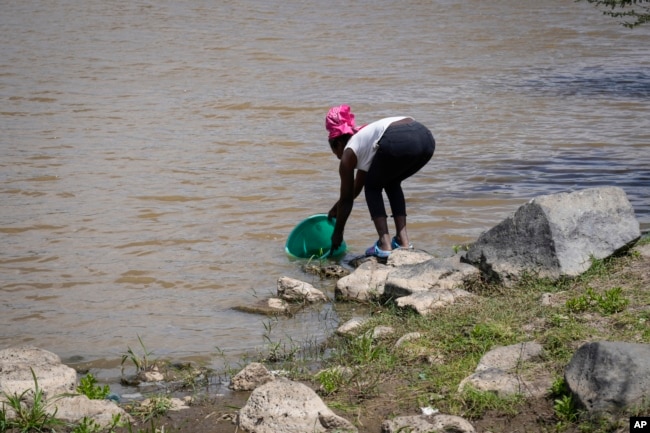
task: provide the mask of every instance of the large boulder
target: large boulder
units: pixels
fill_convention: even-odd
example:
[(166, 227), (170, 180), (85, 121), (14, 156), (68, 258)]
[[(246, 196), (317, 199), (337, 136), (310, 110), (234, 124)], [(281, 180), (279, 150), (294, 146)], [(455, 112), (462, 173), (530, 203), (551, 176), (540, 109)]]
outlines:
[(480, 268), (484, 273), (504, 281), (528, 271), (545, 277), (578, 276), (591, 266), (591, 258), (603, 259), (631, 245), (640, 238), (640, 227), (630, 203), (624, 191), (617, 187), (601, 187), (572, 192), (540, 196), (523, 205), (510, 217), (481, 235), (465, 254), (463, 260)]
[(650, 345), (621, 342), (593, 342), (582, 345), (576, 352), (565, 370), (565, 380), (577, 403), (591, 413), (614, 413), (627, 407), (633, 407), (647, 402), (648, 394), (650, 387)]
[(264, 433), (303, 433), (307, 432), (322, 433), (330, 432), (349, 433), (354, 433), (358, 431), (350, 422), (339, 416), (329, 409), (312, 389), (301, 383), (280, 377), (256, 388), (251, 394), (246, 404), (238, 412), (237, 426), (247, 432)]

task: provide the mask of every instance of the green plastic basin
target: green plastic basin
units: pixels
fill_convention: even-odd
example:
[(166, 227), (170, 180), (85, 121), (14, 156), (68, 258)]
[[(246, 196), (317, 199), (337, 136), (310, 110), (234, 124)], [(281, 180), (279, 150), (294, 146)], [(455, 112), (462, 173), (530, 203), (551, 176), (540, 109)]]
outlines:
[(328, 256), (336, 257), (344, 254), (347, 249), (345, 242), (335, 251), (330, 254), (331, 246), (331, 237), (334, 231), (335, 223), (334, 219), (328, 221), (327, 214), (317, 214), (309, 217), (302, 221), (293, 229), (289, 235), (285, 245), (285, 250), (288, 255), (297, 258), (320, 258)]

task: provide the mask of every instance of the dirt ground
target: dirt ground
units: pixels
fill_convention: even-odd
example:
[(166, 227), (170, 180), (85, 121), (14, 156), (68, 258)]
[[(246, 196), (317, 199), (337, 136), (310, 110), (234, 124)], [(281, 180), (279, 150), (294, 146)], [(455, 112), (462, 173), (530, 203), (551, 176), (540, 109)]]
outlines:
[[(238, 408), (242, 407), (246, 402), (250, 393), (246, 392), (232, 393), (226, 397), (208, 396), (196, 402), (187, 409), (168, 413), (155, 419), (155, 426), (158, 430), (152, 429), (150, 423), (134, 425), (131, 432), (125, 429), (119, 433), (147, 432), (151, 433), (155, 431), (193, 433), (246, 433), (237, 428), (234, 422)], [(528, 433), (561, 431), (565, 433), (580, 433), (579, 426), (564, 427), (559, 431), (556, 426), (559, 420), (555, 417), (552, 399), (535, 399), (527, 402), (525, 409), (515, 416), (509, 417), (498, 414), (485, 414), (482, 418), (469, 420), (479, 433)], [(382, 433), (381, 425), (383, 421), (395, 416), (419, 414), (417, 407), (407, 408), (401, 407), (397, 408), (391, 390), (400, 385), (387, 383), (384, 387), (385, 391), (376, 397), (361, 403), (358, 407), (358, 412), (354, 414), (340, 412), (333, 408), (336, 413), (352, 422), (357, 426), (359, 433)], [(624, 270), (625, 275), (620, 279), (637, 278), (641, 283), (641, 287), (650, 287), (650, 250), (641, 260), (637, 260)], [(617, 274), (608, 276), (607, 284), (611, 285), (616, 283)], [(618, 432), (628, 432), (628, 427), (624, 426)], [(650, 245), (644, 248), (650, 249)]]
[[(234, 421), (236, 414), (236, 407), (241, 407), (246, 401), (248, 393), (242, 393), (235, 401), (214, 399), (202, 402), (189, 408), (174, 412), (169, 412), (165, 415), (155, 419), (155, 426), (160, 429), (164, 425), (164, 432), (203, 433), (246, 433), (238, 429)], [(477, 432), (492, 432), (525, 433), (553, 431), (557, 420), (554, 415), (552, 404), (549, 400), (540, 399), (528, 402), (525, 414), (509, 417), (488, 414), (479, 420), (470, 420)], [(384, 420), (396, 415), (395, 410), (395, 402), (389, 394), (374, 399), (360, 412), (353, 417), (348, 413), (337, 413), (354, 422), (358, 429), (359, 433), (382, 433), (381, 425)], [(134, 425), (134, 432), (139, 428), (151, 433), (150, 424)], [(413, 410), (398, 415), (417, 415), (417, 411)], [(578, 430), (566, 429), (565, 433), (577, 433)]]

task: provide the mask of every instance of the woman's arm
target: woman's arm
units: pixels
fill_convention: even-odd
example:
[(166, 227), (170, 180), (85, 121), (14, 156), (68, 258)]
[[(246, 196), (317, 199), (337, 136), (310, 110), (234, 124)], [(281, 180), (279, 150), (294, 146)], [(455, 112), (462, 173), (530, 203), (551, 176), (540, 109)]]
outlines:
[(358, 195), (363, 188), (363, 182), (365, 179), (365, 172), (358, 172), (356, 181), (354, 174), (357, 161), (356, 154), (350, 149), (346, 149), (342, 155), (339, 167), (339, 173), (341, 182), (340, 189), (340, 197), (337, 203), (336, 216), (336, 223), (334, 232), (332, 236), (332, 251), (337, 250), (343, 241), (343, 235), (346, 222), (352, 210), (355, 197)]

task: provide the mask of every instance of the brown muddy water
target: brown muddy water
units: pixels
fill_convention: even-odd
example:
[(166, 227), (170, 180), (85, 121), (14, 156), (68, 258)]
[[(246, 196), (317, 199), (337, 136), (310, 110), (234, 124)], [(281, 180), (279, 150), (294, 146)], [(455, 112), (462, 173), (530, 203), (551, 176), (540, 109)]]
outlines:
[[(331, 285), (301, 273), (301, 263), (285, 256), (284, 241), (295, 224), (311, 214), (326, 212), (338, 197), (337, 161), (328, 148), (323, 117), (331, 104), (350, 103), (360, 124), (391, 115), (411, 115), (430, 127), (438, 143), (431, 163), (405, 184), (412, 241), (416, 247), (440, 256), (452, 255), (453, 246), (471, 241), (536, 195), (607, 185), (620, 186), (627, 192), (644, 230), (650, 229), (650, 25), (629, 31), (587, 4), (564, 0), (375, 1), (188, 1), (0, 0), (0, 245), (0, 347), (29, 344), (53, 351), (67, 361), (114, 367), (129, 347), (139, 349), (138, 335), (157, 357), (200, 360), (217, 365), (222, 355), (235, 358), (262, 350), (270, 340), (315, 341), (330, 332), (347, 312), (334, 303), (292, 317), (273, 320), (232, 310), (272, 294), (281, 275), (305, 279), (332, 294)], [(361, 254), (376, 238), (361, 196), (345, 231), (351, 255)]]

